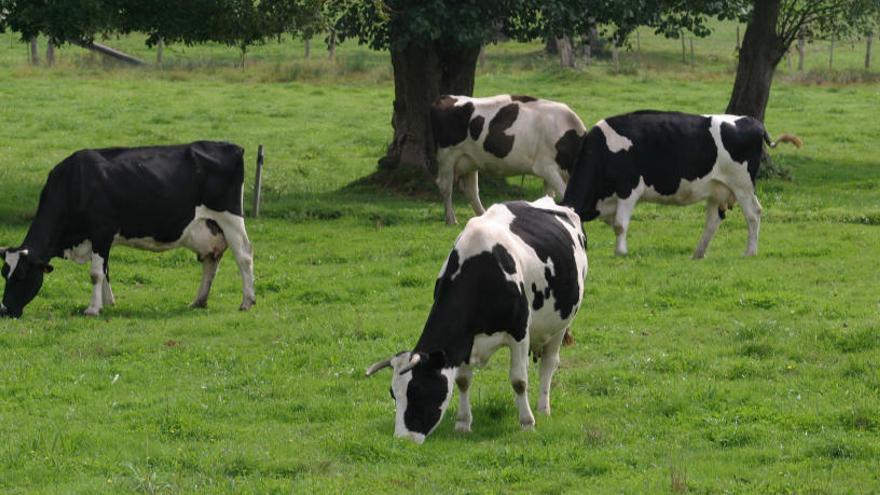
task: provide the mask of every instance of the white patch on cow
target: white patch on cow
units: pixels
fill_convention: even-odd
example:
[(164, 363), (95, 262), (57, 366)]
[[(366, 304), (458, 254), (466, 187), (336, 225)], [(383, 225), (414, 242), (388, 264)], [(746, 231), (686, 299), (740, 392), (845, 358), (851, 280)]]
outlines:
[(5, 256), (5, 260), (6, 264), (10, 267), (8, 274), (8, 278), (11, 278), (17, 267), (22, 253), (27, 254), (26, 250), (22, 251), (13, 251), (7, 252)]
[(105, 275), (104, 272), (104, 258), (96, 253), (91, 253), (91, 260), (90, 274), (93, 287), (91, 300), (89, 305), (83, 314), (90, 316), (97, 316), (100, 312), (103, 306), (104, 297), (103, 296), (103, 288)]
[(603, 119), (596, 124), (596, 125), (602, 132), (605, 138), (608, 149), (613, 153), (617, 153), (621, 151), (628, 151), (633, 145), (632, 141), (628, 138), (619, 134)]
[(76, 263), (83, 264), (92, 260), (92, 244), (90, 240), (87, 239), (78, 245), (63, 251), (63, 257)]

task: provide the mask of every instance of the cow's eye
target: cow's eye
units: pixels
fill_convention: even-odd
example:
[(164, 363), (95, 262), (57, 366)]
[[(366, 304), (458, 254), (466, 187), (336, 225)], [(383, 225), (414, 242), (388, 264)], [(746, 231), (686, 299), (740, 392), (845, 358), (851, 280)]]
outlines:
[(396, 398), (394, 394), (393, 389), (392, 387), (389, 387), (389, 391), (390, 395), (393, 400), (396, 400)]

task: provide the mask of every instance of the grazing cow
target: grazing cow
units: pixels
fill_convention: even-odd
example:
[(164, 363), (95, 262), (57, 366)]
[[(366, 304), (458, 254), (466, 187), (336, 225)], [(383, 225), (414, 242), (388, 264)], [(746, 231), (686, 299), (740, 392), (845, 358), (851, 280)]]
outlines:
[(2, 275), (6, 282), (0, 314), (19, 318), (25, 306), (35, 297), (42, 285), (44, 274), (53, 271), (49, 261), (55, 257), (64, 257), (79, 263), (89, 262), (93, 292), (85, 315), (98, 315), (104, 305), (115, 303), (110, 284), (108, 263), (111, 245), (118, 244), (154, 251), (162, 251), (181, 246), (195, 251), (203, 266), (203, 279), (192, 307), (204, 307), (221, 257), (227, 246), (232, 250), (241, 273), (243, 288), (242, 311), (255, 304), (252, 253), (244, 222), (242, 201), (244, 169), (242, 148), (230, 143), (196, 142), (188, 145), (132, 148), (110, 148), (78, 151), (53, 168), (42, 191), (36, 215), (20, 248), (0, 250), (3, 257)]
[(446, 224), (457, 224), (452, 202), (453, 183), (457, 182), (478, 216), (485, 211), (479, 199), (478, 172), (484, 172), (500, 176), (531, 174), (544, 179), (545, 193), (561, 198), (570, 172), (575, 162), (582, 137), (586, 129), (579, 117), (567, 106), (561, 103), (526, 96), (504, 95), (482, 98), (446, 95), (437, 99), (431, 107), (431, 123), (437, 148), (437, 183), (444, 201)]
[(801, 147), (800, 138), (786, 134), (773, 143), (759, 120), (745, 116), (723, 115), (694, 115), (674, 112), (640, 111), (600, 120), (584, 137), (578, 162), (561, 203), (575, 209), (585, 222), (598, 217), (613, 227), (617, 236), (616, 253), (624, 256), (627, 252), (626, 236), (632, 211), (639, 200), (666, 204), (685, 205), (706, 200), (706, 228), (692, 257), (702, 258), (726, 211), (737, 202), (741, 203), (748, 226), (748, 243), (745, 255), (752, 256), (757, 254), (761, 206), (755, 194), (755, 181), (764, 150), (764, 142), (774, 149), (778, 142), (789, 142)]
[(511, 354), (509, 374), (522, 428), (531, 429), (535, 422), (528, 400), (528, 360), (530, 351), (536, 359), (541, 356), (539, 411), (550, 414), (549, 392), (552, 376), (559, 362), (559, 348), (568, 334), (567, 330), (581, 303), (584, 279), (587, 271), (586, 242), (579, 218), (571, 209), (556, 205), (550, 197), (531, 203), (519, 201), (493, 205), (484, 215), (472, 218), (461, 233), (441, 270), (434, 289), (434, 302), (420, 339), (411, 352), (403, 352), (374, 364), (366, 372), (368, 377), (384, 367), (393, 367), (391, 393), (396, 402), (395, 436), (409, 438), (420, 444), (438, 425), (451, 398), (453, 379), (461, 392), (456, 431), (470, 432), (472, 418), (468, 392), (474, 367), (486, 364), (493, 353), (501, 347), (509, 347)]

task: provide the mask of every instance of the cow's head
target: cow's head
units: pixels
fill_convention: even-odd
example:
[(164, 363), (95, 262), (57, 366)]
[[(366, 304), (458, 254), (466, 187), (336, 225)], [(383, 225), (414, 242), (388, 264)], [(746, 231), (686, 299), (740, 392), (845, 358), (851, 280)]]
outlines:
[(452, 389), (454, 368), (446, 367), (446, 360), (443, 352), (436, 352), (432, 354), (403, 352), (381, 361), (368, 368), (367, 377), (386, 367), (392, 368), (393, 372), (390, 393), (396, 404), (395, 427), (395, 436), (410, 439), (420, 444), (439, 424), (452, 396)]
[(2, 268), (0, 274), (6, 282), (0, 309), (0, 316), (17, 318), (21, 316), (24, 308), (38, 293), (43, 283), (44, 274), (52, 271), (52, 266), (47, 263), (35, 260), (30, 257), (27, 249), (6, 249), (0, 248), (0, 258), (2, 258)]

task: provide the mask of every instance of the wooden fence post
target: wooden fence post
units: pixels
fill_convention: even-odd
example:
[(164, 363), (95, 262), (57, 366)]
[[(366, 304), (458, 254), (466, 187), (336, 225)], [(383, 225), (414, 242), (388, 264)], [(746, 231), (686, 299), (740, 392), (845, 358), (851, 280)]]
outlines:
[(304, 57), (306, 60), (310, 59), (311, 45), (311, 38), (306, 38), (304, 41)]
[(327, 56), (329, 61), (335, 62), (336, 49), (337, 43), (337, 36), (335, 30), (331, 30), (329, 37), (328, 44), (328, 52)]
[(680, 32), (681, 45), (682, 53), (682, 62), (683, 64), (687, 64), (686, 47), (685, 37), (683, 32)]
[(256, 172), (254, 187), (254, 192), (253, 217), (255, 218), (259, 216), (261, 201), (261, 191), (262, 173), (264, 161), (264, 148), (261, 143), (258, 148)]
[(874, 34), (873, 32), (869, 32), (866, 37), (866, 46), (865, 61), (864, 66), (866, 71), (870, 69), (871, 57), (872, 45)]

